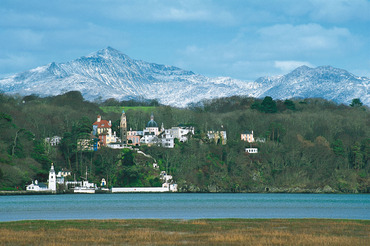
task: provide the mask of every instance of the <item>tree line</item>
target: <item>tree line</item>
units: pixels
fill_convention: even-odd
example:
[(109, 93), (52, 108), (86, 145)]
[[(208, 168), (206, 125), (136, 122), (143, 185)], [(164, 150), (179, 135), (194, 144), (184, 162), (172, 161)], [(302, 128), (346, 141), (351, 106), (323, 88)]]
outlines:
[[(104, 106), (129, 106), (127, 102), (110, 99), (104, 102), (91, 102), (84, 100), (80, 92), (69, 92), (58, 96), (43, 98), (34, 95), (23, 97), (0, 94), (0, 126), (2, 133), (0, 139), (0, 189), (22, 187), (34, 179), (46, 180), (51, 161), (59, 169), (65, 168), (71, 170), (79, 179), (88, 167), (91, 181), (97, 182), (103, 177), (107, 179), (110, 186), (160, 186), (158, 175), (160, 170), (165, 170), (173, 175), (181, 190), (187, 192), (260, 192), (268, 190), (295, 191), (313, 191), (323, 189), (341, 192), (369, 192), (370, 187), (369, 168), (370, 143), (369, 120), (369, 109), (356, 99), (349, 105), (338, 104), (322, 99), (304, 99), (274, 100), (270, 97), (259, 99), (237, 96), (203, 101), (185, 108), (178, 108), (157, 104), (157, 101), (145, 103), (141, 106), (155, 105), (155, 119), (159, 125), (163, 123), (166, 129), (181, 124), (195, 126), (195, 133), (188, 142), (182, 143), (177, 141), (174, 149), (141, 146), (142, 150), (155, 158), (161, 169), (155, 171), (151, 165), (153, 160), (129, 150), (116, 150), (102, 148), (95, 152), (82, 151), (77, 145), (77, 138), (91, 133), (92, 124), (99, 113), (103, 118), (112, 120), (114, 130), (118, 133), (120, 113), (104, 113), (99, 107)], [(150, 112), (126, 109), (128, 128), (143, 129), (150, 116)], [(227, 145), (221, 145), (209, 140), (206, 134), (208, 130), (227, 130)], [(248, 143), (240, 140), (240, 134), (246, 130), (253, 130), (256, 138), (264, 139), (266, 142)], [(61, 144), (55, 148), (45, 144), (44, 139), (55, 135), (63, 137)], [(258, 154), (249, 154), (244, 151), (246, 147), (258, 148)]]

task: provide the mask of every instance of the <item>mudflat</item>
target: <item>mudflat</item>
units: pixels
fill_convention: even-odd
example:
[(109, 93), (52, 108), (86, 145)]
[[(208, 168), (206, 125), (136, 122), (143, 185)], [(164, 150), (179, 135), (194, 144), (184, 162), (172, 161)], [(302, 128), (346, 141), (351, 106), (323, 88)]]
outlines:
[(187, 220), (131, 219), (129, 220), (53, 220), (0, 222), (0, 245), (369, 245), (370, 229), (370, 220), (307, 219), (207, 219)]

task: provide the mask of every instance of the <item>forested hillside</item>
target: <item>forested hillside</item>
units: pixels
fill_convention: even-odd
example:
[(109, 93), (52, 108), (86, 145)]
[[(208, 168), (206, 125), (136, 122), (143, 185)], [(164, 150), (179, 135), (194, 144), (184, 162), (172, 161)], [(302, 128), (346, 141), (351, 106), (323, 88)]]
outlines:
[[(180, 191), (201, 192), (261, 192), (265, 191), (280, 192), (370, 192), (369, 166), (370, 146), (370, 120), (369, 109), (361, 105), (360, 100), (354, 100), (352, 105), (340, 105), (321, 99), (314, 99), (275, 101), (268, 96), (264, 100), (242, 97), (234, 97), (205, 101), (186, 109), (182, 109), (159, 105), (156, 101), (138, 103), (133, 101), (119, 102), (113, 99), (102, 102), (86, 102), (79, 92), (69, 92), (63, 95), (45, 98), (40, 98), (36, 96), (16, 97), (0, 94), (0, 189), (22, 189), (34, 179), (46, 181), (51, 162), (53, 162), (57, 171), (66, 168), (71, 170), (78, 179), (88, 169), (90, 176), (89, 180), (98, 183), (103, 177), (108, 180), (109, 186), (159, 186), (158, 171), (167, 169), (178, 184)], [(79, 137), (89, 134), (98, 113), (103, 119), (112, 120), (114, 130), (118, 132), (120, 113), (106, 108), (119, 106), (134, 106), (125, 110), (129, 129), (142, 130), (152, 114), (147, 106), (152, 106), (156, 121), (168, 128), (182, 124), (195, 126), (195, 133), (187, 143), (177, 143), (174, 149), (141, 146), (141, 150), (155, 158), (160, 166), (160, 170), (154, 170), (151, 165), (152, 160), (131, 150), (114, 150), (107, 148), (102, 148), (95, 152), (85, 152), (78, 149), (76, 142)], [(220, 145), (207, 138), (207, 130), (226, 130), (228, 139), (226, 145)], [(240, 134), (246, 130), (253, 130), (255, 136), (267, 141), (249, 144), (240, 140)], [(44, 139), (55, 135), (62, 136), (62, 143), (55, 148), (45, 144)], [(259, 152), (255, 154), (245, 153), (245, 147), (257, 147)], [(142, 111), (139, 106), (146, 106)]]

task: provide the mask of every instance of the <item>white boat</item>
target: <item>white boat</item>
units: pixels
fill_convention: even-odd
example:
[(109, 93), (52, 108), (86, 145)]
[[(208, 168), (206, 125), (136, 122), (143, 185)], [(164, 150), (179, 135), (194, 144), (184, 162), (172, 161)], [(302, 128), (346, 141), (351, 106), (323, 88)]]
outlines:
[(83, 186), (81, 187), (76, 187), (72, 190), (74, 190), (74, 193), (86, 193), (91, 194), (95, 193), (95, 188), (92, 188)]
[(74, 188), (73, 187), (74, 193), (83, 193), (94, 194), (97, 188), (95, 184), (93, 183), (89, 183), (87, 179), (87, 166), (86, 169), (86, 177), (84, 181), (82, 181), (82, 185)]
[(82, 182), (82, 186), (78, 186), (74, 188), (73, 187), (74, 193), (88, 193), (92, 194), (95, 193), (95, 192), (97, 188), (95, 184), (93, 183), (89, 183), (87, 180)]

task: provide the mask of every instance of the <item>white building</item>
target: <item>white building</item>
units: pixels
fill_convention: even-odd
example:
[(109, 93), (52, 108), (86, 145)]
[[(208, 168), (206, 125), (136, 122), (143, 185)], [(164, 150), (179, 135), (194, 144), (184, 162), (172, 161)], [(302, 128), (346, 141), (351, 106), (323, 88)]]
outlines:
[(167, 189), (172, 192), (177, 192), (178, 190), (178, 185), (176, 184), (164, 183), (163, 185), (162, 183), (162, 188)]
[(71, 176), (71, 171), (70, 171), (63, 169), (62, 170), (58, 172), (57, 177), (64, 177)]
[(151, 117), (150, 121), (147, 124), (145, 130), (144, 128), (143, 133), (144, 137), (146, 135), (155, 135), (155, 136), (159, 135), (159, 129), (158, 125), (154, 120), (154, 116), (152, 112)]
[(140, 140), (140, 144), (143, 144), (151, 146), (152, 145), (158, 145), (158, 144), (160, 141), (158, 137), (159, 136), (153, 135), (144, 135)]
[(49, 175), (48, 186), (42, 183), (38, 183), (38, 181), (37, 180), (33, 181), (32, 182), (30, 185), (26, 186), (26, 190), (29, 191), (51, 191), (52, 193), (56, 193), (56, 189), (57, 179), (54, 168), (53, 163), (51, 165), (51, 170), (50, 168)]
[(171, 130), (165, 130), (159, 135), (160, 143), (161, 147), (170, 148), (174, 148), (174, 137)]
[(66, 189), (70, 189), (75, 187), (82, 186), (82, 181), (66, 181), (65, 183)]
[(56, 176), (57, 185), (58, 184), (64, 184), (65, 177), (70, 176), (71, 176), (71, 171), (68, 171), (63, 169), (61, 172), (60, 170)]
[(179, 126), (177, 127), (172, 127), (171, 130), (173, 136), (181, 142), (186, 142), (188, 139), (188, 135), (189, 133), (193, 135), (194, 135), (194, 127), (183, 127)]
[(258, 148), (245, 148), (245, 152), (252, 154), (257, 153), (258, 153)]
[(58, 136), (54, 136), (50, 138), (50, 137), (45, 138), (45, 142), (52, 146), (56, 146), (59, 145), (62, 139), (62, 137)]
[(140, 140), (140, 144), (144, 144), (150, 146), (155, 146), (167, 148), (174, 148), (174, 138), (172, 134), (171, 135), (171, 130), (164, 130), (164, 131), (160, 133), (161, 134), (157, 136), (153, 135), (144, 135)]
[(173, 179), (172, 175), (168, 175), (165, 171), (161, 171), (160, 175), (160, 179), (163, 181), (161, 182), (168, 183)]
[(112, 143), (108, 143), (107, 146), (108, 147), (114, 149), (122, 149), (126, 147), (123, 143), (119, 142), (110, 142)]
[(140, 144), (145, 144), (150, 146), (153, 145), (158, 145), (162, 142), (161, 141), (158, 136), (160, 132), (159, 131), (158, 125), (154, 120), (154, 116), (155, 115), (151, 114), (151, 118), (149, 122), (147, 124), (145, 129), (143, 129), (143, 135), (140, 140)]
[(31, 184), (27, 186), (26, 185), (26, 190), (29, 191), (49, 191), (48, 186), (43, 183), (38, 183), (38, 181), (36, 180), (31, 182), (33, 183)]

